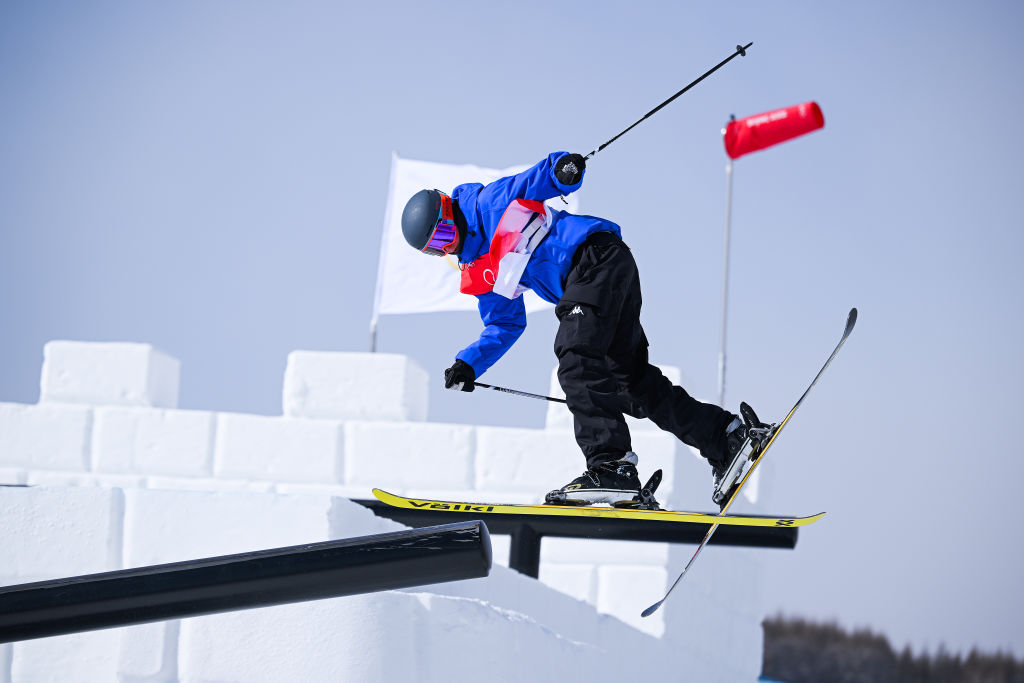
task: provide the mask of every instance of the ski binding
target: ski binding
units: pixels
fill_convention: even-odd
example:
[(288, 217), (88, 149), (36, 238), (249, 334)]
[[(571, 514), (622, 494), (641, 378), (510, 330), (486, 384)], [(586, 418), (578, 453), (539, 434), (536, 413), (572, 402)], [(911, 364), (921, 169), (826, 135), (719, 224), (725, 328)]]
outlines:
[(749, 405), (744, 402), (740, 404), (741, 415), (747, 427), (747, 438), (725, 474), (717, 484), (712, 496), (713, 502), (718, 505), (721, 509), (734, 492), (738, 484), (743, 478), (764, 447), (771, 439), (778, 427), (774, 424), (768, 425), (761, 423)]
[[(612, 507), (620, 509), (649, 510), (662, 510), (655, 498), (654, 494), (661, 482), (663, 474), (661, 469), (657, 469), (632, 500), (614, 503)], [(552, 491), (546, 495), (545, 504), (550, 505), (565, 505), (583, 507), (597, 507), (597, 505), (579, 501), (566, 499), (563, 491)]]

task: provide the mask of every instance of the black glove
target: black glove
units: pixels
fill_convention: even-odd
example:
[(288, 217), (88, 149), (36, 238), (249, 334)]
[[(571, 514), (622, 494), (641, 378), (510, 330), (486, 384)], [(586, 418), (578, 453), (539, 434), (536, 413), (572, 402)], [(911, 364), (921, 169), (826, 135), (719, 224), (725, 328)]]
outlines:
[(585, 158), (579, 154), (572, 153), (564, 155), (556, 162), (554, 172), (556, 177), (559, 182), (565, 185), (575, 185), (581, 181), (585, 167)]
[(470, 392), (474, 390), (476, 376), (473, 367), (459, 359), (449, 368), (444, 371), (445, 383), (445, 388)]

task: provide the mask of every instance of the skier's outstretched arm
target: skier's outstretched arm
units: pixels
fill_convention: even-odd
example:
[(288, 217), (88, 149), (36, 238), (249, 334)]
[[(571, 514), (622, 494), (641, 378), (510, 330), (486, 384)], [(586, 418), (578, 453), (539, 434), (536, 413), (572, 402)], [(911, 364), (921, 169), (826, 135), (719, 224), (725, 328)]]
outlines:
[(585, 161), (581, 155), (559, 151), (550, 154), (543, 160), (523, 172), (494, 181), (481, 190), (481, 201), (485, 204), (492, 204), (504, 207), (515, 199), (543, 201), (562, 195), (568, 195), (581, 187), (585, 169)]
[[(471, 375), (460, 377), (464, 382), (463, 390), (472, 390), (472, 381), (481, 375), (503, 356), (519, 338), (525, 329), (526, 325), (525, 305), (521, 296), (511, 300), (492, 292), (477, 296), (481, 318), (485, 326), (478, 340), (458, 353), (456, 365), (448, 370), (455, 370), (459, 360), (472, 370)], [(460, 372), (466, 373), (467, 369), (459, 365)], [(447, 380), (446, 372), (446, 386), (452, 387)]]

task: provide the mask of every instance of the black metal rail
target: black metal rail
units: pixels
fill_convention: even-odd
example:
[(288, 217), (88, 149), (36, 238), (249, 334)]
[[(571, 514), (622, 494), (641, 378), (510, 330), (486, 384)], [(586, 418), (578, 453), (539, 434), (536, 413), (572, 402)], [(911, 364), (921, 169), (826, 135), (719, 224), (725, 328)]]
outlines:
[(431, 584), (487, 576), (491, 566), (491, 547), (487, 527), (480, 521), (465, 521), (398, 532), (103, 573), (0, 588), (0, 643), (126, 625)]
[[(491, 533), (512, 535), (509, 566), (524, 574), (536, 578), (539, 570), (541, 540), (545, 537), (559, 537), (661, 542), (695, 544), (700, 542), (711, 525), (705, 524), (627, 519), (599, 519), (565, 516), (543, 516), (396, 508), (377, 500), (358, 499), (354, 501), (372, 510), (376, 515), (394, 520), (411, 527), (419, 527), (454, 521), (480, 520), (486, 523)], [(791, 549), (795, 547), (799, 529), (790, 527), (762, 527), (722, 525), (711, 539), (711, 545)]]

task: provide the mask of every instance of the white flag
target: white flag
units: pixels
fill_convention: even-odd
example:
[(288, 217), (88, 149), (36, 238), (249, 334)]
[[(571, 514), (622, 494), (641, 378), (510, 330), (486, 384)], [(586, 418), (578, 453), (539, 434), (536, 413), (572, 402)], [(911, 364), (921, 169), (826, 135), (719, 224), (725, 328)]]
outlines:
[[(530, 165), (519, 166), (500, 170), (484, 168), (472, 165), (455, 165), (403, 159), (393, 154), (389, 189), (379, 263), (373, 320), (381, 314), (396, 314), (440, 311), (477, 310), (477, 297), (460, 293), (460, 272), (451, 266), (447, 259), (420, 254), (405, 241), (401, 228), (401, 216), (407, 200), (421, 189), (436, 189), (449, 194), (458, 184), (476, 182), (485, 184), (527, 169)], [(550, 308), (552, 304), (543, 301), (532, 290), (523, 294), (527, 312)], [(553, 208), (576, 212), (579, 206), (574, 196), (569, 196), (567, 205), (557, 198), (549, 202)]]

